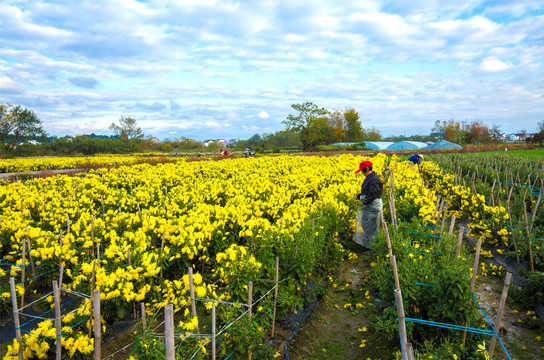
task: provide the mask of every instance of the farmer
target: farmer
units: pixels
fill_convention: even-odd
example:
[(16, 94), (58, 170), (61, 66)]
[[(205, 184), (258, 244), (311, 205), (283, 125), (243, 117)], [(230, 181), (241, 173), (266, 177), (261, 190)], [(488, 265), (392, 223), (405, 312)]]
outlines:
[(368, 250), (371, 250), (371, 245), (373, 242), (378, 229), (380, 215), (383, 209), (382, 199), (381, 198), (383, 191), (383, 185), (381, 179), (372, 169), (372, 162), (366, 160), (360, 163), (359, 168), (355, 173), (361, 172), (365, 178), (361, 188), (361, 193), (356, 196), (356, 199), (360, 200), (363, 206), (362, 217), (362, 227), (364, 231), (364, 236), (360, 239), (354, 239), (358, 244), (364, 247)]
[(423, 162), (424, 158), (423, 155), (419, 154), (414, 154), (416, 155), (412, 155), (408, 160), (412, 162), (417, 165), (419, 165)]

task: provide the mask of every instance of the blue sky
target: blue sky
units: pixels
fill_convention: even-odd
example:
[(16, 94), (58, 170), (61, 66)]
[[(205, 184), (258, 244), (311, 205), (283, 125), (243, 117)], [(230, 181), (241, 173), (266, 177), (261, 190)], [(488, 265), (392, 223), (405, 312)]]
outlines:
[(310, 101), (329, 110), (353, 108), (359, 113), (364, 128), (374, 127), (386, 135), (428, 134), (436, 120), (482, 121), (490, 126), (499, 125), (502, 132), (536, 131), (538, 121), (544, 120), (544, 3), (540, 0), (494, 1), (434, 1), (430, 0), (390, 1), (359, 0), (347, 2), (330, 0), (298, 1), (151, 0), (5, 1), (0, 2), (0, 102), (19, 105), (35, 111), (50, 135), (110, 134), (108, 127), (122, 116), (134, 117), (145, 133), (162, 139), (187, 137), (200, 140), (208, 138), (248, 138), (256, 133), (271, 133), (284, 128), (282, 122), (292, 111), (291, 104)]

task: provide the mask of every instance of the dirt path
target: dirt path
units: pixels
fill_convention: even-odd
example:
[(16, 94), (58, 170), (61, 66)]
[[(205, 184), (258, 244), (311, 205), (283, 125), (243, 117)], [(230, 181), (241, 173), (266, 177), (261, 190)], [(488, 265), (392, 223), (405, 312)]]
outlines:
[(373, 258), (366, 254), (358, 254), (358, 259), (345, 261), (341, 264), (337, 278), (331, 284), (310, 321), (303, 327), (289, 347), (290, 359), (294, 360), (375, 359), (392, 359), (398, 344), (393, 344), (375, 337), (370, 321), (374, 317), (375, 309), (369, 295), (366, 292), (364, 280)]

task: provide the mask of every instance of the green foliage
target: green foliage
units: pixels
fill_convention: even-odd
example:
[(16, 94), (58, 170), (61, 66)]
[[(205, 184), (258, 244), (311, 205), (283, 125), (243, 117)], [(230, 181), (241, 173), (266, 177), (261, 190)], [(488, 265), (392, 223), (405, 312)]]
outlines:
[[(392, 250), (396, 257), (400, 287), (402, 291), (404, 310), (407, 317), (459, 325), (470, 324), (474, 327), (478, 327), (480, 323), (476, 305), (470, 292), (470, 262), (455, 258), (452, 248), (453, 240), (445, 238), (439, 246), (429, 231), (420, 228), (420, 234), (410, 234), (401, 226), (398, 236), (391, 237)], [(392, 339), (398, 336), (394, 291), (395, 286), (390, 262), (387, 257), (379, 256), (372, 272), (370, 286), (377, 291), (377, 306), (383, 310), (377, 317), (374, 323), (377, 332)], [(462, 333), (430, 326), (416, 325), (408, 321), (407, 326), (408, 337), (417, 343), (423, 343), (426, 339), (440, 343), (441, 339), (462, 337)], [(388, 254), (388, 249), (382, 233), (375, 244), (375, 254)], [(466, 345), (474, 348), (476, 344), (473, 339)]]
[(24, 143), (29, 140), (38, 138), (45, 135), (41, 121), (34, 112), (20, 106), (15, 106), (8, 104), (0, 104), (0, 147), (5, 151), (14, 150), (20, 143)]
[(520, 304), (521, 307), (525, 309), (533, 309), (536, 304), (544, 304), (544, 272), (540, 272), (536, 272), (528, 274), (523, 287), (512, 286), (512, 291), (508, 294), (514, 299), (515, 303)]
[(134, 118), (121, 116), (119, 120), (119, 125), (114, 123), (110, 124), (110, 130), (123, 139), (126, 139), (127, 147), (127, 153), (131, 152), (130, 151), (130, 139), (139, 139), (143, 138), (144, 134), (143, 135), (141, 128), (137, 124), (136, 120)]
[(289, 114), (283, 122), (289, 130), (293, 130), (298, 132), (305, 151), (314, 149), (316, 145), (323, 143), (327, 134), (322, 132), (329, 129), (327, 115), (330, 113), (324, 108), (320, 108), (316, 105), (310, 102), (308, 102), (301, 104), (293, 104), (291, 107), (299, 113), (296, 115)]

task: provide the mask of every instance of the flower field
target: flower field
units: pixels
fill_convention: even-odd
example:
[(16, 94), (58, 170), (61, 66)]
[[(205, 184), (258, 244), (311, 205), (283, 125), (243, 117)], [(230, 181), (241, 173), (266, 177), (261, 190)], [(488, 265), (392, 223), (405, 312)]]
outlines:
[(94, 167), (99, 166), (104, 167), (109, 166), (132, 165), (146, 160), (151, 162), (165, 159), (165, 156), (159, 153), (147, 153), (145, 154), (119, 155), (101, 155), (81, 157), (49, 157), (29, 158), (7, 159), (0, 159), (0, 173), (8, 173), (25, 172), (47, 170), (55, 170), (72, 169), (84, 167)]
[[(35, 319), (22, 317), (22, 321), (34, 328), (23, 332), (22, 346), (24, 359), (45, 358), (55, 353), (56, 329), (51, 312), (54, 307), (51, 282), (59, 279), (60, 265), (64, 268), (62, 285), (69, 308), (63, 310), (62, 344), (63, 358), (88, 359), (94, 348), (91, 289), (100, 290), (102, 336), (112, 336), (116, 322), (133, 316), (140, 303), (145, 303), (147, 324), (137, 326), (131, 357), (138, 359), (164, 358), (164, 341), (155, 335), (163, 307), (172, 303), (175, 311), (176, 353), (179, 358), (205, 359), (210, 357), (209, 336), (195, 336), (194, 333), (209, 334), (212, 304), (217, 306), (218, 326), (226, 329), (218, 339), (218, 358), (244, 359), (249, 351), (257, 359), (273, 358), (275, 350), (262, 343), (272, 323), (274, 299), (271, 290), (279, 257), (278, 318), (309, 303), (308, 290), (310, 283), (326, 282), (342, 260), (351, 255), (340, 242), (351, 237), (357, 204), (352, 198), (359, 190), (362, 179), (353, 173), (363, 156), (343, 155), (333, 157), (284, 156), (159, 164), (93, 170), (81, 177), (57, 176), (0, 186), (0, 310), (8, 313), (12, 306), (9, 277), (15, 278), (17, 298), (22, 307), (34, 301), (33, 308), (45, 315)], [(392, 252), (396, 255), (407, 317), (446, 323), (469, 324), (473, 327), (485, 327), (470, 290), (473, 259), (473, 247), (464, 247), (459, 257), (455, 255), (454, 235), (437, 236), (440, 215), (435, 212), (439, 193), (448, 203), (446, 215), (472, 221), (474, 234), (490, 245), (511, 246), (507, 210), (455, 182), (455, 176), (446, 174), (434, 163), (426, 162), (420, 169), (398, 159), (380, 154), (372, 158), (374, 168), (384, 181), (384, 204), (390, 191), (395, 200), (395, 213), (385, 206), (385, 219), (396, 218), (390, 223)], [(393, 338), (398, 337), (391, 265), (385, 235), (381, 232), (376, 244), (375, 259), (369, 282), (383, 312), (375, 321), (376, 333)], [(417, 351), (428, 354), (452, 350), (461, 357), (483, 356), (477, 337), (471, 335), (461, 348), (462, 332), (421, 327), (412, 323), (407, 326), (409, 338), (422, 346)], [(250, 296), (261, 301), (253, 307), (253, 317), (241, 317)], [(20, 349), (15, 339), (4, 358), (15, 359)], [(188, 267), (192, 269), (196, 303), (191, 303)], [(250, 280), (254, 288), (247, 292)], [(433, 345), (424, 339), (434, 339)]]

